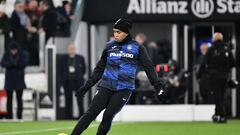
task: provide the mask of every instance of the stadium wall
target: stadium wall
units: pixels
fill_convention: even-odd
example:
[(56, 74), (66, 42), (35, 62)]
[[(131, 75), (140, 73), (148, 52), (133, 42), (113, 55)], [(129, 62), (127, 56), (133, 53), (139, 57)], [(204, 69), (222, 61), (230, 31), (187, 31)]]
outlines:
[[(121, 121), (125, 122), (140, 121), (138, 122), (147, 121), (209, 121), (213, 120), (211, 118), (214, 113), (214, 110), (215, 106), (213, 105), (127, 105), (115, 116), (114, 121)], [(101, 121), (102, 119), (103, 111), (102, 111), (96, 120)]]

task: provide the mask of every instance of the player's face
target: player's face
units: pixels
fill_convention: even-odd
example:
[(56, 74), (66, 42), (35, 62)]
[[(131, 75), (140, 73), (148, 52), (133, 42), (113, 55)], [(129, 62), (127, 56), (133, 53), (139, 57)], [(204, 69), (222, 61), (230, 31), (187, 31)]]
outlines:
[(115, 41), (120, 42), (121, 42), (126, 38), (128, 34), (124, 32), (120, 31), (122, 30), (116, 29), (114, 27), (113, 32)]

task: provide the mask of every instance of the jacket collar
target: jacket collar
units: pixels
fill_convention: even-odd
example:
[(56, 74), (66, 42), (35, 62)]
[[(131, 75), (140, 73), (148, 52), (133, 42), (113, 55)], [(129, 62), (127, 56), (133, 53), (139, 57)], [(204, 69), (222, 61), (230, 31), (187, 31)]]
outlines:
[(130, 34), (124, 39), (122, 40), (124, 41), (118, 42), (117, 43), (121, 45), (122, 45), (127, 43), (131, 41), (132, 39), (131, 35)]

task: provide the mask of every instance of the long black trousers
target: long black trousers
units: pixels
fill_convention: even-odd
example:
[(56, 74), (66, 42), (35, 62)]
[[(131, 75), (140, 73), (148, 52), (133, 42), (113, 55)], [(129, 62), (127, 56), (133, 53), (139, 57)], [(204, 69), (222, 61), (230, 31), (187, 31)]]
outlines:
[[(64, 88), (65, 98), (65, 106), (66, 104), (65, 111), (65, 119), (73, 119), (73, 98), (72, 94), (73, 96), (73, 91), (76, 91), (78, 88), (77, 82), (75, 81), (68, 81)], [(83, 98), (79, 97), (77, 97), (77, 102), (79, 113), (79, 117), (81, 117), (83, 115), (84, 111), (83, 102)]]
[(225, 99), (224, 99), (226, 91), (226, 87), (227, 79), (220, 79), (212, 78), (210, 82), (211, 82), (210, 85), (211, 90), (213, 90), (214, 100), (216, 108), (215, 109), (215, 115), (219, 115), (223, 117), (226, 115), (225, 104)]
[[(13, 105), (12, 101), (13, 95), (14, 90), (7, 90), (7, 111), (8, 113), (6, 117), (9, 119), (12, 119), (13, 117)], [(23, 103), (22, 99), (23, 91), (24, 90), (16, 90), (17, 104), (17, 117), (18, 119), (22, 119)]]
[(98, 128), (97, 135), (106, 135), (110, 129), (111, 127), (112, 121), (114, 117), (122, 108), (128, 101), (131, 95), (132, 91), (127, 90), (117, 91), (112, 91), (104, 89), (100, 89), (96, 94), (88, 110), (80, 119), (74, 129), (71, 135), (78, 135), (82, 133), (85, 129), (87, 129), (90, 124), (98, 115), (104, 108), (105, 110), (103, 116), (103, 118)]

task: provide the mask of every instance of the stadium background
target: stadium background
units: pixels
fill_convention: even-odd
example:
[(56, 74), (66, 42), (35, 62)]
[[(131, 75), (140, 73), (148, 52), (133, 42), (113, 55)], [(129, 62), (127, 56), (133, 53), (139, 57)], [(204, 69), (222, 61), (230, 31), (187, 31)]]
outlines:
[[(198, 91), (198, 85), (195, 79), (195, 74), (194, 69), (198, 48), (198, 43), (202, 40), (208, 40), (214, 32), (218, 31), (223, 32), (226, 41), (233, 43), (233, 51), (238, 62), (239, 56), (240, 32), (239, 14), (240, 12), (240, 1), (236, 0), (199, 0), (185, 1), (171, 0), (161, 1), (167, 10), (154, 9), (153, 5), (159, 0), (127, 0), (123, 1), (111, 0), (77, 0), (74, 14), (76, 18), (72, 23), (71, 30), (72, 34), (71, 37), (57, 37), (49, 41), (46, 49), (44, 43), (44, 35), (39, 35), (39, 48), (39, 65), (35, 65), (31, 66), (26, 69), (26, 82), (29, 89), (24, 96), (30, 100), (29, 110), (25, 109), (25, 116), (26, 120), (57, 120), (63, 118), (64, 109), (62, 106), (62, 89), (59, 83), (57, 71), (57, 61), (58, 57), (66, 53), (66, 44), (72, 40), (77, 46), (78, 53), (85, 56), (88, 67), (88, 73), (85, 78), (87, 78), (90, 74), (100, 56), (106, 42), (112, 34), (112, 23), (120, 17), (125, 16), (134, 21), (133, 35), (139, 32), (144, 32), (147, 36), (149, 41), (154, 41), (165, 40), (169, 41), (171, 50), (171, 58), (177, 60), (182, 68), (189, 71), (192, 76), (188, 84), (188, 88), (185, 93), (184, 104), (176, 105), (167, 105), (167, 111), (163, 111), (162, 107), (166, 107), (166, 105), (146, 105), (158, 108), (156, 112), (154, 112), (153, 117), (154, 121), (200, 121), (198, 120), (211, 121), (210, 115), (213, 111), (214, 106), (210, 105), (203, 106), (198, 104), (196, 94)], [(209, 122), (189, 122), (183, 123), (179, 122), (161, 123), (132, 123), (116, 124), (113, 129), (112, 134), (119, 134), (119, 132), (123, 132), (127, 134), (139, 134), (143, 132), (131, 131), (131, 125), (140, 131), (144, 128), (149, 129), (148, 134), (159, 134), (163, 131), (163, 134), (190, 134), (194, 132), (201, 134), (207, 130), (209, 134), (236, 134), (239, 130), (239, 120), (232, 120), (226, 125), (213, 125)], [(16, 131), (26, 131), (47, 129), (53, 124), (52, 128), (57, 130), (48, 133), (55, 134), (61, 132), (65, 132), (69, 133), (75, 122), (63, 121), (58, 122), (25, 122), (0, 122), (0, 134), (8, 133), (12, 129), (16, 129)], [(236, 119), (240, 118), (240, 91), (236, 89), (228, 91), (229, 103), (228, 101), (229, 111), (229, 117)], [(125, 113), (118, 115), (115, 121), (143, 121), (141, 117), (134, 119), (125, 118)], [(86, 109), (97, 88), (93, 88), (85, 97), (85, 107)], [(10, 16), (13, 7), (14, 0), (7, 0), (7, 12)], [(233, 71), (232, 78), (239, 80), (239, 63)], [(198, 3), (204, 4), (209, 3), (209, 9), (205, 9), (200, 7), (200, 11), (194, 8)], [(4, 81), (4, 70), (0, 68), (0, 88), (3, 88)], [(3, 47), (4, 41), (1, 34), (0, 56), (3, 56)], [(93, 134), (92, 132), (96, 130), (95, 122), (92, 128), (85, 134)], [(61, 0), (52, 0), (55, 6), (61, 5)], [(17, 126), (30, 127), (29, 130), (25, 130), (14, 128)], [(44, 98), (49, 100), (51, 104), (40, 104)], [(160, 113), (167, 114), (165, 113), (174, 112), (163, 118), (158, 116)], [(59, 124), (59, 128), (63, 128), (65, 123), (68, 129), (62, 131), (57, 129)], [(193, 115), (202, 112), (206, 111), (206, 115)], [(181, 116), (178, 112), (178, 108), (184, 110)], [(140, 114), (145, 113), (144, 109), (140, 109)], [(171, 133), (171, 127), (176, 130)], [(74, 113), (78, 114), (76, 107)], [(144, 105), (138, 106), (134, 107), (145, 107)], [(200, 16), (209, 13), (207, 16)], [(45, 124), (47, 127), (40, 127)], [(221, 8), (223, 12), (218, 12)], [(188, 126), (193, 128), (183, 128)], [(126, 112), (127, 115), (132, 112)], [(222, 6), (218, 4), (222, 2)], [(201, 109), (193, 109), (199, 107)], [(36, 98), (33, 94), (36, 93)], [(189, 130), (191, 132), (184, 132)]]

